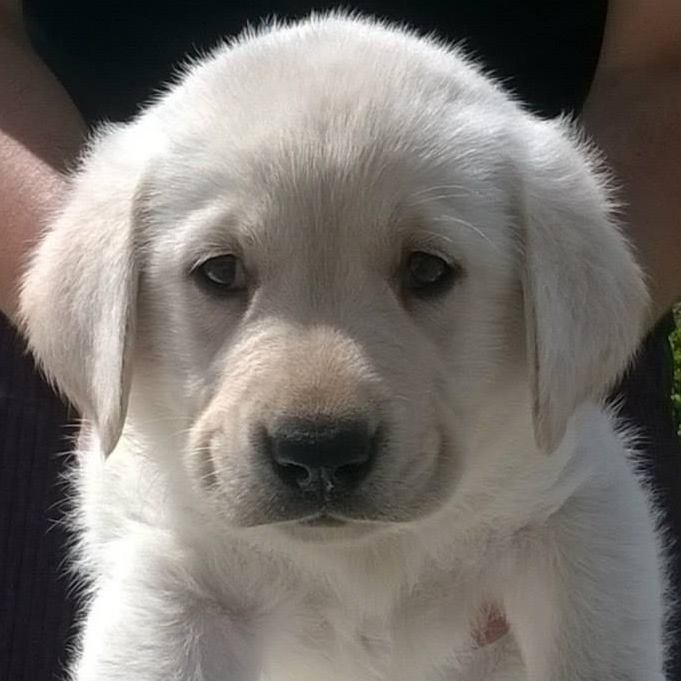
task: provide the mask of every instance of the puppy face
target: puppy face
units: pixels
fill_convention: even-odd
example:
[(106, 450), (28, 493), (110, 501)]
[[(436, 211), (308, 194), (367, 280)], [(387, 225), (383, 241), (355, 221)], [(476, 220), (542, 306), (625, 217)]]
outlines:
[[(176, 463), (196, 502), (235, 529), (277, 524), (284, 530), (366, 528), (422, 518), (454, 497), (459, 479), (481, 463), (481, 441), (507, 425), (509, 391), (530, 431), (532, 414), (539, 448), (555, 449), (574, 405), (608, 384), (626, 360), (638, 336), (645, 296), (636, 267), (608, 215), (607, 198), (580, 151), (559, 128), (530, 118), (456, 54), (411, 36), (359, 20), (325, 19), (253, 37), (194, 68), (186, 79), (127, 129), (113, 131), (96, 146), (61, 217), (39, 252), (24, 291), (24, 308), (34, 349), (62, 386), (95, 422), (105, 450), (115, 444), (132, 383), (131, 422), (163, 453), (166, 464)], [(62, 315), (72, 320), (72, 344), (86, 359), (83, 367), (51, 344), (44, 331), (62, 286), (88, 302), (84, 313), (72, 294)], [(99, 266), (65, 265), (67, 243), (74, 238)], [(595, 296), (589, 313), (572, 304), (575, 287)], [(78, 229), (85, 219), (97, 222), (99, 239)]]
[[(208, 128), (195, 146), (212, 149), (222, 166), (208, 168), (200, 155), (171, 156), (162, 175), (152, 178), (148, 190), (156, 199), (148, 208), (149, 255), (141, 289), (139, 338), (146, 368), (171, 387), (174, 405), (192, 426), (186, 464), (195, 486), (237, 525), (249, 525), (328, 515), (333, 518), (392, 521), (414, 519), (438, 506), (448, 496), (469, 453), (472, 426), (489, 406), (509, 355), (511, 321), (520, 315), (519, 289), (514, 282), (510, 197), (494, 158), (485, 158), (485, 126), (471, 126), (458, 153), (447, 136), (423, 138), (417, 129), (408, 130), (406, 145), (379, 119), (367, 133), (368, 111), (342, 111), (343, 102), (328, 102), (345, 119), (339, 126), (311, 133), (311, 121), (305, 116), (288, 121), (280, 145), (244, 140), (240, 149)], [(429, 143), (448, 149), (447, 159), (438, 163), (417, 150)], [(191, 179), (176, 176), (177, 168), (203, 168)], [(299, 461), (310, 438), (310, 461)], [(279, 449), (292, 461), (277, 463)], [(330, 462), (324, 450), (340, 448)]]

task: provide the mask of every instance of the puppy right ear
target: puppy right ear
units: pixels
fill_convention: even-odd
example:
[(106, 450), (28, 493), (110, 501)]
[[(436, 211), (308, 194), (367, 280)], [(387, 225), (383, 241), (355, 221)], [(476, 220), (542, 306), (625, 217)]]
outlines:
[(71, 178), (71, 187), (61, 210), (52, 222), (32, 258), (23, 282), (20, 299), (20, 313), (30, 348), (50, 380), (71, 400), (83, 417), (93, 422), (104, 453), (110, 453), (118, 441), (125, 417), (129, 387), (139, 265), (137, 261), (135, 230), (138, 214), (138, 192), (149, 152), (130, 128), (110, 126), (102, 131), (90, 146), (79, 171)]
[(533, 137), (527, 146), (528, 162), (523, 166), (524, 186), (522, 245), (524, 254), (523, 285), (529, 374), (533, 393), (535, 434), (538, 446), (548, 452), (554, 450), (563, 438), (569, 418), (580, 403), (588, 399), (598, 399), (611, 387), (630, 361), (643, 337), (649, 317), (649, 301), (643, 276), (632, 251), (613, 216), (612, 203), (605, 179), (591, 150), (562, 122), (533, 122)]

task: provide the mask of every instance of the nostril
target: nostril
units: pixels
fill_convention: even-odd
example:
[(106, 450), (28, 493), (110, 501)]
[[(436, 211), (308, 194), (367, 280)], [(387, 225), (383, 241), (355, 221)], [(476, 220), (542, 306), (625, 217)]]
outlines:
[(303, 488), (310, 487), (314, 482), (314, 476), (312, 471), (306, 467), (291, 463), (283, 463), (277, 462), (278, 474), (288, 485)]
[(282, 452), (281, 442), (277, 438), (272, 436), (265, 426), (257, 428), (256, 437), (256, 442), (266, 458), (274, 465), (275, 472), (288, 486), (304, 488), (309, 487), (314, 481), (314, 477), (313, 470), (309, 467), (295, 462), (286, 456), (285, 452)]
[(333, 472), (333, 478), (336, 483), (347, 487), (354, 486), (368, 473), (371, 461), (368, 458), (366, 461), (348, 464), (341, 466)]

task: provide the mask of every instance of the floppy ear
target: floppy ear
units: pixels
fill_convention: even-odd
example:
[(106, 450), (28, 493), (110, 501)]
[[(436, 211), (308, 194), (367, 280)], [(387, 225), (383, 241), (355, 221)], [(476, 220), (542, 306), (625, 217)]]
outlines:
[(133, 342), (138, 274), (135, 249), (136, 195), (146, 155), (139, 145), (132, 149), (129, 130), (110, 126), (94, 140), (79, 171), (72, 178), (71, 187), (61, 210), (56, 216), (36, 250), (23, 282), (21, 294), (21, 314), (30, 348), (51, 381), (73, 402), (83, 417), (93, 422), (104, 452), (109, 454), (119, 439), (125, 417), (130, 380), (130, 356)]
[(562, 122), (536, 121), (526, 165), (522, 237), (524, 249), (523, 286), (528, 361), (533, 398), (535, 437), (541, 450), (552, 451), (559, 445), (573, 410), (586, 399), (601, 397), (626, 367), (642, 338), (647, 320), (648, 298), (643, 278), (630, 249), (615, 221), (606, 178), (598, 169), (594, 155)]

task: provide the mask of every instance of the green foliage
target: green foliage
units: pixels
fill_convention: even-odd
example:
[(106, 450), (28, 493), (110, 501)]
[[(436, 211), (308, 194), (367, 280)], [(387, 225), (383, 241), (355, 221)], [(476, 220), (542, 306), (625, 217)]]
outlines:
[(679, 429), (679, 436), (681, 439), (681, 305), (675, 309), (675, 315), (677, 327), (670, 337), (674, 360), (674, 373), (672, 393), (672, 400), (674, 412)]

